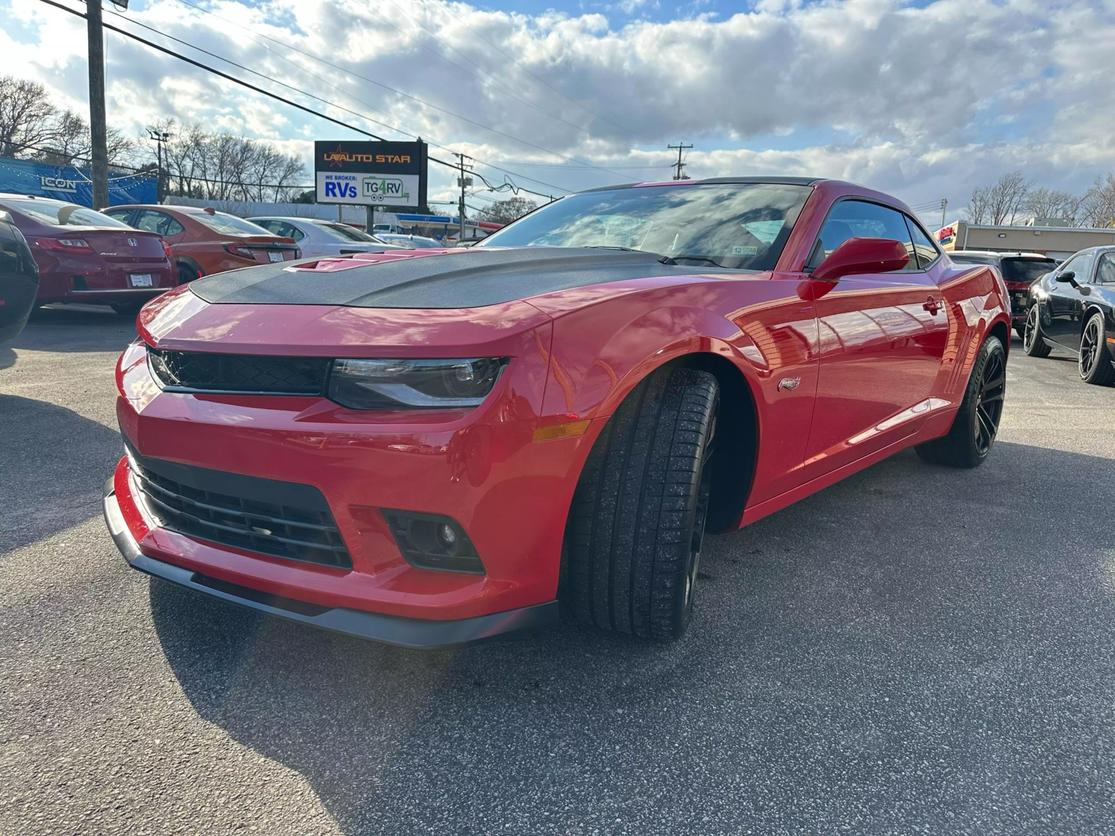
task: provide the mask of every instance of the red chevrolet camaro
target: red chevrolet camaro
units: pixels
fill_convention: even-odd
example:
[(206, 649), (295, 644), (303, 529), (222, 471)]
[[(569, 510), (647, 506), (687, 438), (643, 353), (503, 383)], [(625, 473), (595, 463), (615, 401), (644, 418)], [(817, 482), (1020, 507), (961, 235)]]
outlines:
[(613, 187), (571, 195), (534, 212), (470, 249), (397, 251), (246, 268), (204, 278), (149, 303), (139, 316), (139, 338), (122, 354), (117, 371), (119, 421), (127, 451), (106, 486), (105, 516), (118, 547), (134, 568), (220, 598), (308, 624), (411, 647), (454, 644), (552, 620), (559, 608), (601, 627), (663, 641), (678, 637), (690, 621), (703, 533), (738, 529), (911, 445), (928, 461), (960, 467), (978, 466), (992, 448), (1003, 405), (1010, 310), (1001, 277), (985, 265), (952, 265), (904, 204), (887, 195), (842, 182), (797, 178), (729, 178)]

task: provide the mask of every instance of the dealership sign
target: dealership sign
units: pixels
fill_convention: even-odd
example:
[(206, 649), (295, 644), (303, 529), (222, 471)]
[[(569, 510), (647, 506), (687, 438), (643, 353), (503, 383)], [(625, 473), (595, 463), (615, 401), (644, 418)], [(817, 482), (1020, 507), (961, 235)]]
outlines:
[(425, 209), (427, 188), (427, 145), (420, 142), (341, 141), (317, 141), (315, 147), (316, 199), (318, 203), (334, 203), (376, 206), (392, 209)]

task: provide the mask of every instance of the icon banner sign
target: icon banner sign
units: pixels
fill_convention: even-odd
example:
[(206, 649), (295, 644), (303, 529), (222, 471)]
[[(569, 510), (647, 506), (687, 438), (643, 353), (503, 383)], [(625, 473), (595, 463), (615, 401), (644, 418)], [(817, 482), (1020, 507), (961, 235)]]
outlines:
[(317, 202), (361, 205), (426, 211), (427, 177), (427, 145), (421, 142), (340, 141), (316, 141), (315, 146), (315, 186)]

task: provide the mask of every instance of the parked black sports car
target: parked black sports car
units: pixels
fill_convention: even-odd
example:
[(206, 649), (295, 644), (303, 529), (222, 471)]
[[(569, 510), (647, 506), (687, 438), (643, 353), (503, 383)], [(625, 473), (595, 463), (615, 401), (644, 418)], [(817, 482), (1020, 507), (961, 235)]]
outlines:
[(1051, 352), (1051, 342), (1077, 352), (1079, 373), (1084, 382), (1102, 385), (1115, 383), (1115, 247), (1108, 246), (1085, 249), (1073, 255), (1056, 270), (1035, 282), (1030, 289), (1030, 299), (1023, 339), (1025, 352), (1030, 356), (1045, 357)]
[(0, 342), (13, 338), (22, 330), (36, 299), (38, 284), (37, 268), (27, 243), (22, 234), (14, 225), (7, 213), (0, 211)]

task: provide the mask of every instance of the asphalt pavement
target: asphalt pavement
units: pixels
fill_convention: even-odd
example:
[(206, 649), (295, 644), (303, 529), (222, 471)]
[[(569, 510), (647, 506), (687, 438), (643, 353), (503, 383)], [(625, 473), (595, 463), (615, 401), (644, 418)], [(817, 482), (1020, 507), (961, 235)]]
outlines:
[(387, 648), (275, 621), (156, 582), (126, 568), (100, 520), (100, 487), (121, 451), (114, 420), (112, 363), (133, 330), (129, 319), (91, 308), (48, 310), (0, 354), (0, 833), (632, 833), (1115, 833), (1115, 390), (1081, 384), (1068, 354), (1033, 361), (1013, 342), (1003, 427), (989, 462), (966, 473), (927, 465), (906, 452), (736, 534), (709, 538), (694, 624), (682, 642), (659, 647), (570, 625), (464, 649), (422, 653)]

